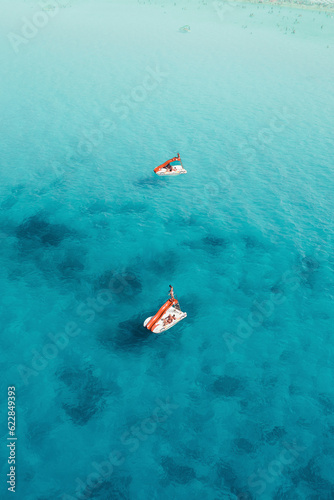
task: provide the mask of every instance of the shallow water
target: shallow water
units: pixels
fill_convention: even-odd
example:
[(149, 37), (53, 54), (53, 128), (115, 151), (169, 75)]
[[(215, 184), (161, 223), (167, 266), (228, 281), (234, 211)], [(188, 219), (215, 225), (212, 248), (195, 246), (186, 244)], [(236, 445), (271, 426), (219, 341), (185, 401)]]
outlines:
[[(132, 14), (124, 7), (88, 2), (73, 2), (55, 12), (46, 25), (14, 50), (7, 33), (22, 33), (24, 15), (29, 21), (41, 8), (27, 2), (15, 11), (4, 2), (1, 54), (5, 69), (1, 83), (1, 265), (3, 344), (1, 360), (3, 393), (9, 385), (17, 386), (17, 499), (79, 498), (82, 491), (90, 499), (254, 499), (326, 499), (334, 496), (333, 469), (333, 219), (332, 151), (334, 128), (333, 75), (334, 19), (323, 13), (238, 4), (221, 12), (221, 4), (131, 5)], [(140, 325), (167, 299), (168, 284), (172, 284), (188, 318), (159, 338), (149, 334)], [(154, 176), (152, 168), (179, 152), (189, 175), (166, 179)], [(192, 25), (189, 34), (177, 31), (185, 24)], [(114, 449), (113, 469), (108, 461)]]

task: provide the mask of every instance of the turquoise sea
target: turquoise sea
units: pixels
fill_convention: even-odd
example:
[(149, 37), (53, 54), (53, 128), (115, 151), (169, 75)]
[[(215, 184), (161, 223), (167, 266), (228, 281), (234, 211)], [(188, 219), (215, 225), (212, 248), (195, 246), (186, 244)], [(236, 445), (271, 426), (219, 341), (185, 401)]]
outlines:
[[(90, 499), (95, 500), (275, 500), (334, 499), (334, 344), (333, 335), (334, 259), (333, 254), (334, 14), (302, 9), (216, 1), (106, 2), (86, 0), (14, 3), (1, 0), (0, 158), (1, 316), (2, 329), (1, 370), (1, 498), (13, 498), (5, 479), (8, 472), (7, 387), (16, 386), (16, 500)], [(167, 300), (170, 283), (189, 317), (159, 337), (141, 326)], [(187, 175), (160, 179), (152, 169), (180, 152)]]

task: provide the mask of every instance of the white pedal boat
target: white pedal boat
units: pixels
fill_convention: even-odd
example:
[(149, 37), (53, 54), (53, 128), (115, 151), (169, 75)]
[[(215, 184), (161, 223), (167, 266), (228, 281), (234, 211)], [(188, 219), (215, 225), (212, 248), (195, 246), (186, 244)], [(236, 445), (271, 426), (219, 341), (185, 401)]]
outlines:
[(161, 176), (170, 175), (170, 176), (175, 175), (186, 174), (187, 172), (183, 167), (182, 161), (180, 157), (179, 152), (177, 156), (166, 161), (154, 169), (154, 171), (157, 175)]
[[(166, 331), (175, 325), (182, 320), (187, 317), (187, 313), (183, 312), (176, 306), (170, 306), (172, 307), (168, 308), (166, 312), (164, 313), (156, 324), (153, 330), (152, 329), (153, 333), (160, 334)], [(175, 321), (174, 319), (171, 323), (167, 323), (165, 326), (163, 320), (167, 318), (170, 314), (171, 316), (175, 315)], [(143, 326), (146, 327), (146, 326), (149, 322), (153, 316), (149, 316), (144, 322)]]
[(175, 165), (177, 166), (173, 166), (173, 170), (171, 171), (165, 168), (163, 168), (159, 171), (155, 173), (160, 176), (171, 175), (176, 175), (185, 174), (188, 172), (180, 165)]

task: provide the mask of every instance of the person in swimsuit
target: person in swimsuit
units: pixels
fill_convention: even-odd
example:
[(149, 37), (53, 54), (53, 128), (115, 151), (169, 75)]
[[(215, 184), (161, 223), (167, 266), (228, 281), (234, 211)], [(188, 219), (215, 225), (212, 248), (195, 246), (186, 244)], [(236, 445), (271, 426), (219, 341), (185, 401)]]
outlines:
[(170, 324), (173, 322), (173, 318), (171, 314), (169, 314), (169, 316), (163, 319), (163, 326), (167, 326), (165, 325)]

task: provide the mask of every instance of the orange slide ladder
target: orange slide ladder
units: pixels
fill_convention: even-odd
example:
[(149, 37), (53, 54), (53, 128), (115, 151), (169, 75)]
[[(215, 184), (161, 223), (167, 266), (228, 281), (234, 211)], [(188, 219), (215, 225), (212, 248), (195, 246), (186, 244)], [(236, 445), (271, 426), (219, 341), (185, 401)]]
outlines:
[(181, 162), (180, 156), (178, 153), (178, 156), (173, 158), (169, 160), (168, 160), (154, 169), (155, 174), (156, 173), (158, 172), (169, 164), (169, 163), (178, 161)]
[(163, 314), (173, 305), (177, 304), (179, 302), (175, 299), (169, 298), (165, 303), (151, 319), (147, 325), (146, 324), (146, 328), (152, 331), (160, 319)]

